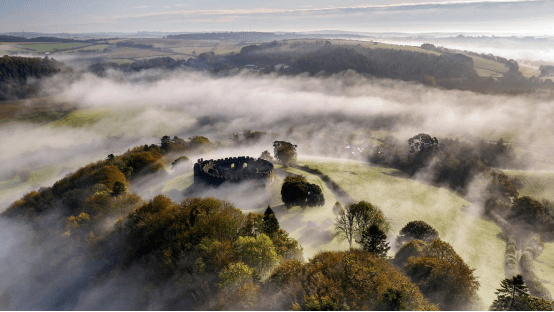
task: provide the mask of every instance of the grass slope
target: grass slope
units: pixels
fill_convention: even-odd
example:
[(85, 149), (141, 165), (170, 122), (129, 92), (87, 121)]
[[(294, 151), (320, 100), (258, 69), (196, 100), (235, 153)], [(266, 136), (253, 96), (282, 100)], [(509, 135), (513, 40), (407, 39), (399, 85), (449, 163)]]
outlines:
[[(293, 207), (289, 210), (282, 204), (273, 208), (279, 221), (281, 227), (288, 231), (293, 238), (297, 239), (304, 249), (304, 256), (307, 261), (320, 251), (331, 250), (344, 250), (348, 249), (348, 243), (340, 240), (334, 236), (334, 216), (332, 209), (336, 201), (335, 197), (331, 191), (326, 187), (324, 182), (318, 177), (301, 170), (289, 167), (284, 170), (287, 175), (293, 174), (304, 176), (309, 183), (315, 184), (321, 187), (325, 200), (325, 205), (318, 207), (307, 207), (303, 209), (297, 206)], [(279, 182), (277, 190), (280, 199), (280, 187), (283, 182)]]
[[(500, 76), (508, 71), (509, 69), (505, 64), (501, 63), (495, 61), (482, 58), (477, 56), (471, 55), (470, 57), (473, 59), (474, 63), (474, 68), (477, 69), (481, 69), (487, 71), (487, 73), (493, 72), (495, 77)], [(487, 74), (488, 77), (491, 74)]]
[(546, 243), (545, 242), (543, 252), (540, 256), (536, 258), (534, 262), (535, 270), (536, 275), (540, 277), (541, 281), (545, 287), (549, 290), (551, 294), (554, 293), (554, 262), (551, 260), (554, 259), (554, 242)]
[(61, 119), (58, 120), (53, 123), (54, 126), (67, 126), (71, 127), (78, 128), (93, 124), (97, 122), (106, 116), (110, 112), (105, 109), (92, 109), (90, 110), (79, 110), (73, 111), (66, 115)]
[(545, 199), (552, 201), (554, 201), (554, 173), (550, 172), (533, 172), (529, 171), (507, 170), (503, 171), (511, 178), (516, 178), (523, 183), (523, 187), (518, 190), (520, 196), (529, 196), (538, 200)]
[(503, 267), (505, 244), (498, 236), (501, 232), (500, 228), (493, 222), (481, 217), (479, 209), (447, 189), (430, 186), (414, 180), (400, 177), (398, 171), (394, 169), (375, 167), (363, 163), (330, 161), (321, 162), (304, 160), (300, 163), (320, 170), (338, 184), (356, 200), (366, 200), (380, 207), (392, 225), (390, 235), (392, 239), (407, 222), (421, 219), (437, 229), (442, 239), (450, 243), (461, 257), (467, 262), (470, 267), (476, 269), (475, 273), (481, 285), (479, 292), (484, 304), (483, 308), (487, 308), (495, 297), (494, 292), (504, 277), (504, 271)]
[(92, 45), (89, 43), (34, 43), (30, 44), (26, 43), (24, 44), (19, 44), (19, 47), (34, 52), (42, 53), (47, 52), (51, 52), (55, 50), (63, 50), (79, 48)]

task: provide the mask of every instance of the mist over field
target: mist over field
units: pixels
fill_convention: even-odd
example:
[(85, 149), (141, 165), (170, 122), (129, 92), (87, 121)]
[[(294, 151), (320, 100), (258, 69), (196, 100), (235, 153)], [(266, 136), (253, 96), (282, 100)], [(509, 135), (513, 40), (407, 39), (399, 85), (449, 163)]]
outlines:
[[(87, 112), (85, 126), (72, 125), (71, 121), (57, 124), (37, 125), (18, 122), (2, 125), (0, 129), (4, 142), (11, 148), (3, 150), (0, 155), (3, 179), (26, 169), (60, 166), (66, 168), (46, 182), (51, 183), (77, 167), (102, 158), (111, 153), (117, 154), (136, 145), (157, 143), (163, 135), (186, 137), (202, 135), (213, 141), (229, 142), (230, 133), (239, 133), (246, 129), (257, 130), (275, 134), (279, 138), (294, 141), (298, 146), (299, 155), (342, 157), (349, 153), (343, 150), (353, 139), (358, 142), (374, 142), (372, 131), (386, 130), (402, 142), (422, 131), (438, 137), (488, 137), (518, 142), (524, 149), (547, 156), (550, 151), (549, 137), (552, 133), (554, 112), (553, 100), (534, 96), (484, 95), (465, 91), (442, 90), (412, 83), (385, 79), (368, 78), (351, 71), (325, 77), (257, 75), (246, 72), (224, 77), (195, 72), (177, 71), (146, 70), (130, 74), (111, 70), (105, 78), (86, 73), (77, 75), (58, 75), (43, 81), (43, 93), (51, 95), (52, 101), (70, 103)], [(247, 154), (256, 158), (265, 149), (271, 150), (271, 137)], [(3, 209), (22, 194), (25, 190), (4, 196)], [(242, 150), (231, 153), (238, 155), (246, 151)]]
[[(297, 145), (298, 157), (321, 171), (308, 176), (309, 182), (325, 185), (324, 177), (338, 182), (344, 194), (325, 188), (326, 203), (322, 211), (298, 210), (289, 211), (282, 205), (274, 209), (283, 227), (305, 247), (304, 257), (309, 260), (327, 247), (345, 251), (346, 244), (337, 241), (332, 231), (335, 201), (350, 204), (354, 198), (373, 201), (385, 211), (393, 227), (387, 240), (396, 253), (395, 236), (406, 223), (420, 217), (438, 221), (434, 224), (442, 238), (450, 242), (465, 260), (469, 258), (483, 289), (475, 306), (491, 305), (502, 271), (504, 240), (501, 228), (485, 216), (490, 176), (473, 173), (463, 189), (450, 189), (447, 182), (433, 183), (442, 163), (434, 159), (409, 175), (382, 165), (368, 166), (370, 155), (376, 155), (392, 137), (399, 141), (399, 151), (409, 153), (408, 139), (423, 132), (442, 140), (459, 138), (462, 142), (482, 139), (487, 143), (507, 143), (523, 161), (520, 167), (531, 173), (551, 173), (554, 169), (552, 136), (554, 131), (554, 99), (541, 92), (521, 94), (485, 94), (427, 86), (421, 83), (379, 78), (349, 70), (335, 74), (297, 75), (264, 74), (235, 70), (226, 75), (189, 70), (144, 69), (135, 73), (109, 69), (100, 76), (85, 70), (92, 61), (78, 65), (77, 58), (67, 57), (64, 61), (75, 69), (41, 79), (39, 95), (54, 106), (62, 103), (70, 108), (54, 121), (38, 123), (27, 120), (10, 120), (0, 124), (0, 136), (5, 147), (0, 154), (0, 186), (10, 191), (0, 193), (0, 212), (29, 192), (47, 187), (90, 163), (105, 160), (110, 154), (120, 155), (135, 147), (160, 143), (162, 136), (188, 138), (205, 135), (214, 145), (212, 150), (194, 150), (184, 153), (190, 160), (135, 179), (127, 189), (149, 202), (162, 192), (177, 204), (190, 195), (228, 200), (247, 214), (276, 201), (265, 192), (253, 193), (249, 184), (202, 190), (178, 187), (192, 181), (192, 166), (197, 159), (215, 159), (238, 156), (259, 157), (264, 150), (273, 151), (273, 141), (284, 140)], [(99, 255), (95, 249), (83, 255), (83, 243), (90, 238), (82, 237), (77, 242), (69, 240), (71, 224), (61, 233), (48, 229), (50, 220), (63, 217), (62, 207), (57, 207), (33, 225), (0, 220), (0, 237), (5, 243), (0, 250), (0, 278), (0, 304), (21, 309), (112, 309), (164, 309), (192, 307), (196, 299), (184, 298), (173, 286), (189, 283), (201, 290), (203, 281), (172, 280), (155, 288), (150, 298), (141, 297), (151, 276), (144, 273), (148, 265), (142, 262), (134, 263), (121, 272), (108, 260), (110, 255)], [(102, 235), (123, 227), (123, 215), (95, 219)], [(246, 130), (264, 132), (258, 140), (236, 143), (232, 138)], [(291, 168), (280, 171), (279, 184), (288, 174), (309, 172)], [(21, 112), (32, 108), (34, 99), (22, 100)], [(31, 237), (37, 228), (50, 234), (44, 237)], [(491, 240), (478, 246), (479, 234)], [(519, 232), (519, 226), (512, 226), (505, 233)], [(533, 155), (534, 162), (522, 157), (527, 153)], [(50, 259), (48, 265), (40, 264), (44, 259)], [(100, 275), (99, 282), (88, 283)], [(120, 273), (108, 276), (112, 269)], [(329, 161), (332, 165), (316, 167)], [(27, 288), (27, 281), (37, 281)], [(489, 260), (496, 262), (491, 270)], [(396, 194), (387, 199), (384, 194)]]
[(425, 38), (387, 38), (379, 41), (390, 43), (414, 46), (420, 46), (425, 43), (431, 43), (437, 46), (463, 51), (470, 51), (478, 53), (490, 54), (516, 60), (523, 63), (528, 62), (535, 64), (550, 64), (554, 63), (554, 50), (552, 47), (552, 37), (542, 38), (534, 37), (523, 39), (523, 37), (489, 37), (471, 36), (459, 38), (460, 37), (427, 37), (421, 36)]

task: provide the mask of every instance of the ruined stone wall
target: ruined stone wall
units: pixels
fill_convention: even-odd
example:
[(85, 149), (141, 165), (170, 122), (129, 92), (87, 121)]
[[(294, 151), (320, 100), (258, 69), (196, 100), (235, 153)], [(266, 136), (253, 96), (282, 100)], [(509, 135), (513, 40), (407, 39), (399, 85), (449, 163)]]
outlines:
[(237, 183), (244, 181), (253, 181), (257, 183), (262, 183), (269, 186), (273, 181), (273, 173), (274, 165), (265, 160), (241, 156), (243, 157), (234, 157), (215, 160), (207, 160), (199, 159), (194, 166), (194, 183), (204, 183), (215, 186), (218, 186), (226, 182)]

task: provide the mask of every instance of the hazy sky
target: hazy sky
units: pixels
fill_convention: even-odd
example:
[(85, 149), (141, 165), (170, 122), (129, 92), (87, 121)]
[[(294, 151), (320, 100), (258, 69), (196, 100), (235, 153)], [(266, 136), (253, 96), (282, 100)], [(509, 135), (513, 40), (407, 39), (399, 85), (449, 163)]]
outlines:
[(379, 32), (476, 32), (493, 34), (540, 35), (554, 35), (554, 0), (521, 1), (437, 0), (283, 0), (276, 1), (258, 0), (231, 1), (227, 0), (170, 0), (166, 1), (122, 0), (118, 1), (108, 0), (0, 0), (0, 32), (19, 31), (64, 32), (95, 32), (116, 31), (120, 32), (157, 31), (183, 32), (190, 31), (292, 31), (337, 30)]

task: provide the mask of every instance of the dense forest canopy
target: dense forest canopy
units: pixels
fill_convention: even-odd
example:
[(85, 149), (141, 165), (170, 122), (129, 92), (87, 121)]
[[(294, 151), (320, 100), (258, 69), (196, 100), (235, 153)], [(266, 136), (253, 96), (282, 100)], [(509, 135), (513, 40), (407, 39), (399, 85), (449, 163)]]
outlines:
[(0, 58), (0, 101), (13, 98), (23, 98), (32, 95), (36, 95), (39, 90), (37, 86), (29, 81), (32, 78), (38, 79), (52, 75), (56, 73), (60, 72), (60, 63), (52, 59), (44, 58), (38, 58), (16, 57), (6, 55)]

